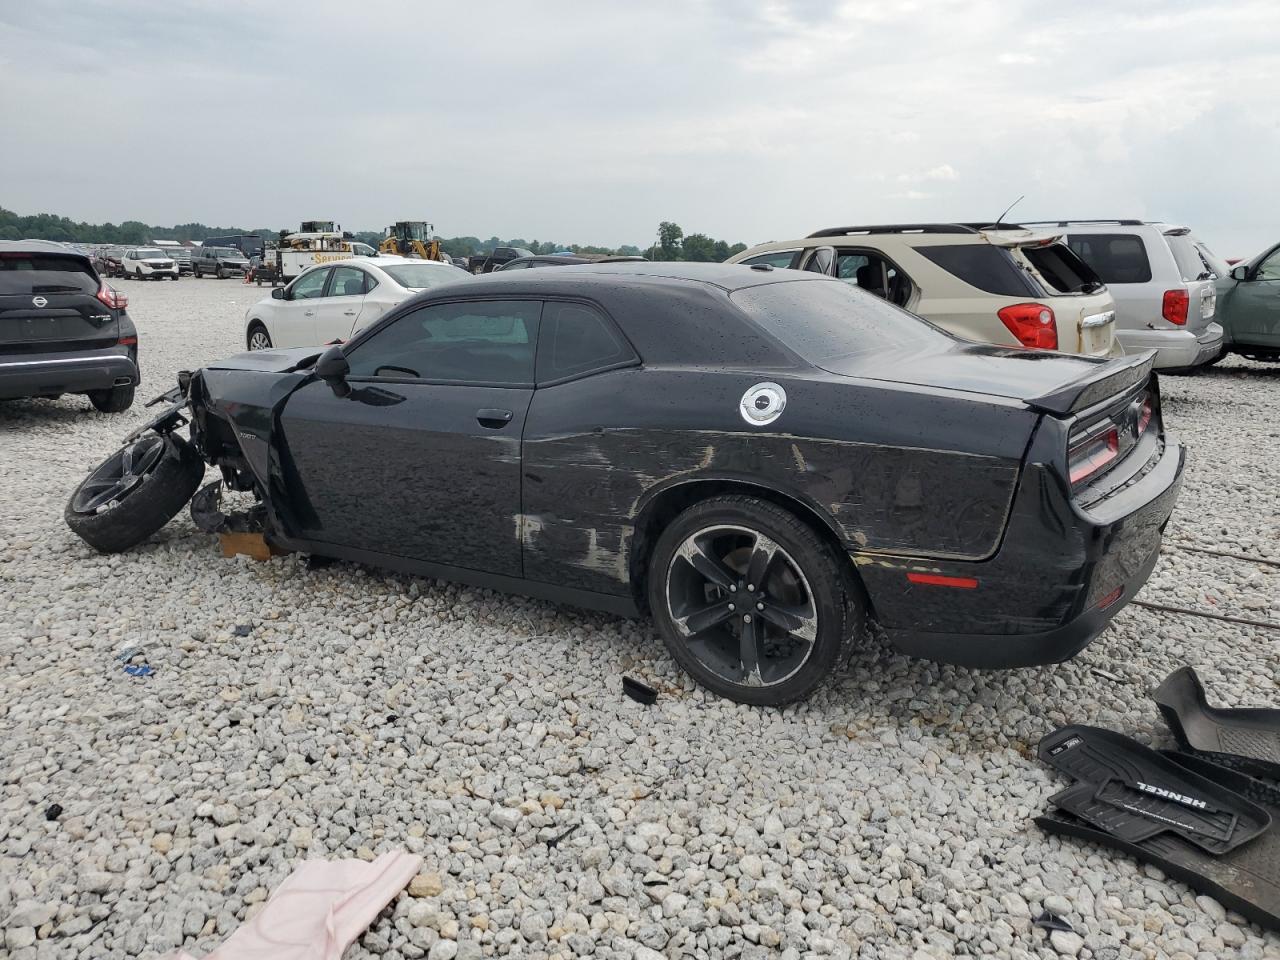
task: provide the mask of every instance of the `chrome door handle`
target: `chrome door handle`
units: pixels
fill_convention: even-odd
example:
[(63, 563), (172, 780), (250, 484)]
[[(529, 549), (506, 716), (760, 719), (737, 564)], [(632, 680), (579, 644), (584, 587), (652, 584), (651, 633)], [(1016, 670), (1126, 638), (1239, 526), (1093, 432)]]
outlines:
[(351, 310), (347, 310), (349, 311), (344, 311), (344, 315), (347, 316), (356, 316), (356, 312)]
[(312, 310), (306, 310), (308, 311), (304, 311), (304, 316), (314, 316), (316, 311)]

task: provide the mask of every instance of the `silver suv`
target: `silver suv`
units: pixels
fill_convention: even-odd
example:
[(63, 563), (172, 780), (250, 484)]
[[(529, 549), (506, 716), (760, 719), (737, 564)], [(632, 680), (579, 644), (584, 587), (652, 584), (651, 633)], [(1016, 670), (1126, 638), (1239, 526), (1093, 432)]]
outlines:
[(820, 230), (802, 239), (761, 244), (730, 258), (728, 262), (797, 269), (829, 274), (910, 311), (963, 338), (1002, 345), (1040, 348), (1097, 357), (1117, 356), (1123, 353), (1114, 340), (1115, 315), (1112, 297), (1097, 275), (1050, 232), (999, 225), (939, 223), (841, 227)]
[(1217, 358), (1224, 348), (1223, 328), (1213, 321), (1216, 309), (1216, 280), (1225, 275), (1225, 265), (1183, 226), (1137, 220), (1101, 220), (1093, 221), (1055, 221), (1023, 225), (1050, 228), (1063, 234), (1069, 247), (1094, 270), (1107, 285), (1116, 303), (1117, 336), (1127, 353), (1156, 349), (1156, 369), (1188, 370)]

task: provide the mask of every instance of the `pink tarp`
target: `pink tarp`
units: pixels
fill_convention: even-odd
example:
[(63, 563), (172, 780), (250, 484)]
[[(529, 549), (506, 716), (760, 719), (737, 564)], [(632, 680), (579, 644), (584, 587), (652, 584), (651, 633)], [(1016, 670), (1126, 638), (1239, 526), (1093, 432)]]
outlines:
[[(203, 960), (338, 960), (346, 949), (420, 870), (423, 858), (401, 852), (386, 853), (371, 862), (359, 860), (324, 861), (306, 860), (270, 895), (263, 909)], [(180, 950), (162, 960), (196, 960), (190, 954)]]

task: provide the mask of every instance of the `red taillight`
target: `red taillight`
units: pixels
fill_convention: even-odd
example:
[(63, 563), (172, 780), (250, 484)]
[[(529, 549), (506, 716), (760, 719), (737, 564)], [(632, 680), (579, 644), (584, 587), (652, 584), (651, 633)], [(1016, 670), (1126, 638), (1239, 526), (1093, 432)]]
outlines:
[(1023, 303), (1004, 307), (998, 311), (998, 317), (1023, 346), (1044, 349), (1058, 349), (1058, 338), (1053, 309), (1038, 303)]
[(1141, 436), (1150, 424), (1153, 417), (1153, 406), (1151, 396), (1148, 394), (1144, 396), (1141, 410), (1139, 416), (1137, 427), (1137, 432)]
[(1096, 473), (1117, 458), (1119, 446), (1119, 432), (1114, 426), (1073, 446), (1069, 452), (1069, 480), (1072, 485), (1078, 484)]
[(136, 336), (127, 336), (119, 339), (117, 344), (128, 346), (136, 345), (138, 341)]
[(950, 587), (966, 589), (975, 589), (978, 585), (977, 578), (947, 576), (932, 574), (909, 572), (907, 576), (908, 581), (915, 584)]
[(1162, 316), (1167, 321), (1176, 325), (1185, 325), (1187, 321), (1189, 308), (1189, 295), (1186, 289), (1176, 289), (1166, 291), (1163, 296)]
[(104, 281), (100, 285), (96, 298), (107, 307), (111, 309), (123, 309), (127, 307), (128, 300), (126, 295), (115, 290)]
[(1123, 586), (1115, 588), (1101, 599), (1097, 604), (1097, 610), (1106, 610), (1117, 602), (1123, 594)]

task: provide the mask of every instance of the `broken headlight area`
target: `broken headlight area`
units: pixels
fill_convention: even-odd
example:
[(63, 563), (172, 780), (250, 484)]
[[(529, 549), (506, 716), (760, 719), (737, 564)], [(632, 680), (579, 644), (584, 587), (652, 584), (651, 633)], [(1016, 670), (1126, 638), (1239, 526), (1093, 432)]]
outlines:
[(204, 532), (215, 534), (240, 533), (262, 533), (265, 525), (265, 508), (261, 501), (254, 498), (241, 509), (236, 509), (236, 500), (248, 500), (237, 495), (228, 505), (223, 503), (224, 481), (220, 479), (206, 484), (192, 498), (190, 504), (190, 514), (195, 525)]

